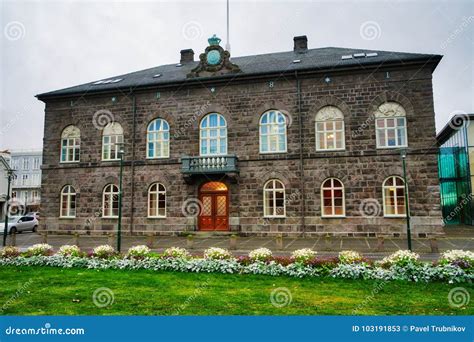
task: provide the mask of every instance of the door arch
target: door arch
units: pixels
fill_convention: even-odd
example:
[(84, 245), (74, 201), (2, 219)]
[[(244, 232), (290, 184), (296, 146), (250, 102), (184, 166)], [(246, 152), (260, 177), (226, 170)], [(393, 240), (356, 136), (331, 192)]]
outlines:
[(199, 217), (198, 228), (202, 231), (227, 231), (229, 228), (229, 194), (228, 187), (224, 183), (216, 181), (212, 181), (202, 184), (199, 190), (199, 200), (201, 201), (202, 205)]

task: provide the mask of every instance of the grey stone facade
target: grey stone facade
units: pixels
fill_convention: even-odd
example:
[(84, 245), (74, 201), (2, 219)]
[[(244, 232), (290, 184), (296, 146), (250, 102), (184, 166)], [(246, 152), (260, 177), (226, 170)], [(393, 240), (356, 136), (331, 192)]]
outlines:
[[(41, 228), (49, 231), (102, 233), (116, 230), (117, 220), (101, 218), (102, 190), (107, 183), (118, 183), (119, 163), (115, 161), (101, 162), (102, 131), (94, 126), (94, 112), (107, 109), (123, 127), (126, 146), (123, 191), (123, 229), (125, 233), (144, 234), (172, 234), (197, 230), (197, 218), (183, 214), (183, 203), (189, 198), (197, 198), (199, 185), (209, 179), (220, 179), (229, 186), (229, 226), (231, 231), (244, 234), (291, 234), (364, 236), (403, 235), (405, 231), (405, 218), (384, 218), (382, 207), (382, 182), (390, 175), (402, 175), (402, 164), (399, 150), (376, 149), (374, 113), (378, 106), (387, 101), (399, 102), (407, 111), (408, 152), (407, 161), (409, 196), (413, 230), (415, 234), (442, 234), (432, 86), (432, 64), (377, 66), (281, 76), (269, 75), (233, 81), (218, 78), (204, 81), (199, 85), (143, 88), (47, 98), (41, 99), (46, 103), (42, 176)], [(181, 156), (199, 156), (199, 120), (210, 112), (218, 112), (227, 119), (228, 153), (238, 156), (239, 175), (232, 177), (221, 175), (203, 175), (186, 179), (181, 172)], [(337, 106), (344, 113), (345, 151), (317, 152), (315, 148), (315, 116), (318, 110), (327, 105)], [(259, 118), (269, 108), (288, 112), (290, 120), (287, 132), (287, 154), (259, 154)], [(327, 177), (336, 177), (344, 183), (346, 214), (345, 218), (322, 218), (320, 187)], [(146, 131), (148, 123), (158, 117), (166, 119), (170, 126), (170, 158), (151, 160), (146, 158)], [(278, 177), (286, 186), (286, 218), (263, 218), (263, 187), (266, 181)], [(78, 164), (60, 164), (61, 131), (72, 123), (81, 130), (81, 158)], [(154, 181), (164, 184), (167, 190), (167, 218), (147, 218), (147, 190)], [(76, 219), (59, 219), (61, 188), (67, 184), (73, 185), (78, 194)], [(330, 74), (330, 83), (323, 80)], [(368, 202), (373, 208), (363, 208)]]

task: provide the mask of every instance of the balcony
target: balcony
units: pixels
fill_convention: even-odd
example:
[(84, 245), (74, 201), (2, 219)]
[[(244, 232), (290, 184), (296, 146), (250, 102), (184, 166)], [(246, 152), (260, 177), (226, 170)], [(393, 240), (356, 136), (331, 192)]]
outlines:
[(214, 174), (236, 174), (239, 172), (237, 166), (237, 157), (234, 155), (223, 155), (221, 156), (206, 156), (194, 157), (184, 156), (181, 158), (182, 166), (182, 174), (189, 176), (195, 175)]

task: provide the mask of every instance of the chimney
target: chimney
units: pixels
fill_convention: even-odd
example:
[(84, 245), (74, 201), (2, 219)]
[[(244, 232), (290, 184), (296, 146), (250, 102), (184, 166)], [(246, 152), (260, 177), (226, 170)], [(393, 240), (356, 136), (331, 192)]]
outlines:
[(304, 53), (308, 50), (307, 43), (307, 36), (305, 35), (301, 36), (295, 36), (294, 39), (294, 52), (299, 53)]
[(194, 60), (194, 51), (191, 49), (180, 50), (181, 55), (180, 62), (182, 64), (195, 61)]

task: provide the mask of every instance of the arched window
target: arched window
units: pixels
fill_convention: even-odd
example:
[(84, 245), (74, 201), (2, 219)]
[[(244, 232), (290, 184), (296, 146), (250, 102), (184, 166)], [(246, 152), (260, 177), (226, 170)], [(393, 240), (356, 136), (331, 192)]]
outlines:
[(407, 147), (406, 115), (406, 111), (401, 105), (395, 102), (388, 102), (379, 106), (375, 114), (376, 122), (376, 134), (377, 148), (390, 148)]
[(166, 189), (164, 185), (160, 183), (155, 183), (150, 186), (148, 193), (148, 217), (154, 218), (161, 217), (166, 217)]
[(321, 189), (321, 208), (323, 217), (341, 217), (345, 216), (345, 200), (344, 187), (341, 181), (334, 178), (330, 178), (325, 180), (322, 184)]
[(62, 131), (61, 138), (61, 156), (60, 160), (62, 163), (73, 162), (80, 162), (80, 129), (73, 125), (69, 125)]
[(150, 122), (147, 129), (147, 158), (169, 158), (169, 125), (167, 121), (158, 118)]
[(200, 125), (200, 153), (202, 156), (215, 155), (223, 155), (227, 154), (227, 126), (225, 118), (221, 115), (217, 113), (209, 114), (202, 119)]
[(118, 217), (119, 205), (119, 190), (117, 186), (113, 184), (109, 184), (104, 187), (103, 193), (103, 217), (110, 218), (114, 218)]
[(316, 150), (345, 150), (344, 122), (344, 117), (342, 112), (339, 108), (332, 106), (326, 106), (319, 110), (316, 116), (315, 124), (316, 138)]
[(260, 153), (283, 153), (287, 151), (287, 120), (284, 114), (279, 111), (275, 110), (270, 110), (262, 115), (260, 119)]
[(280, 181), (276, 179), (272, 179), (267, 182), (264, 186), (263, 194), (264, 200), (264, 217), (286, 217), (285, 189), (284, 184)]
[(124, 142), (123, 137), (123, 129), (121, 125), (116, 122), (112, 122), (107, 125), (103, 130), (102, 160), (106, 161), (111, 160), (116, 160), (120, 159), (119, 153), (119, 149), (118, 144), (122, 144)]
[(76, 192), (74, 188), (70, 185), (67, 185), (62, 188), (61, 193), (61, 198), (60, 217), (67, 218), (72, 218), (76, 216)]
[(406, 216), (405, 195), (405, 186), (404, 182), (402, 178), (397, 176), (390, 176), (384, 181), (383, 186), (383, 192), (384, 216), (393, 217), (402, 217)]

